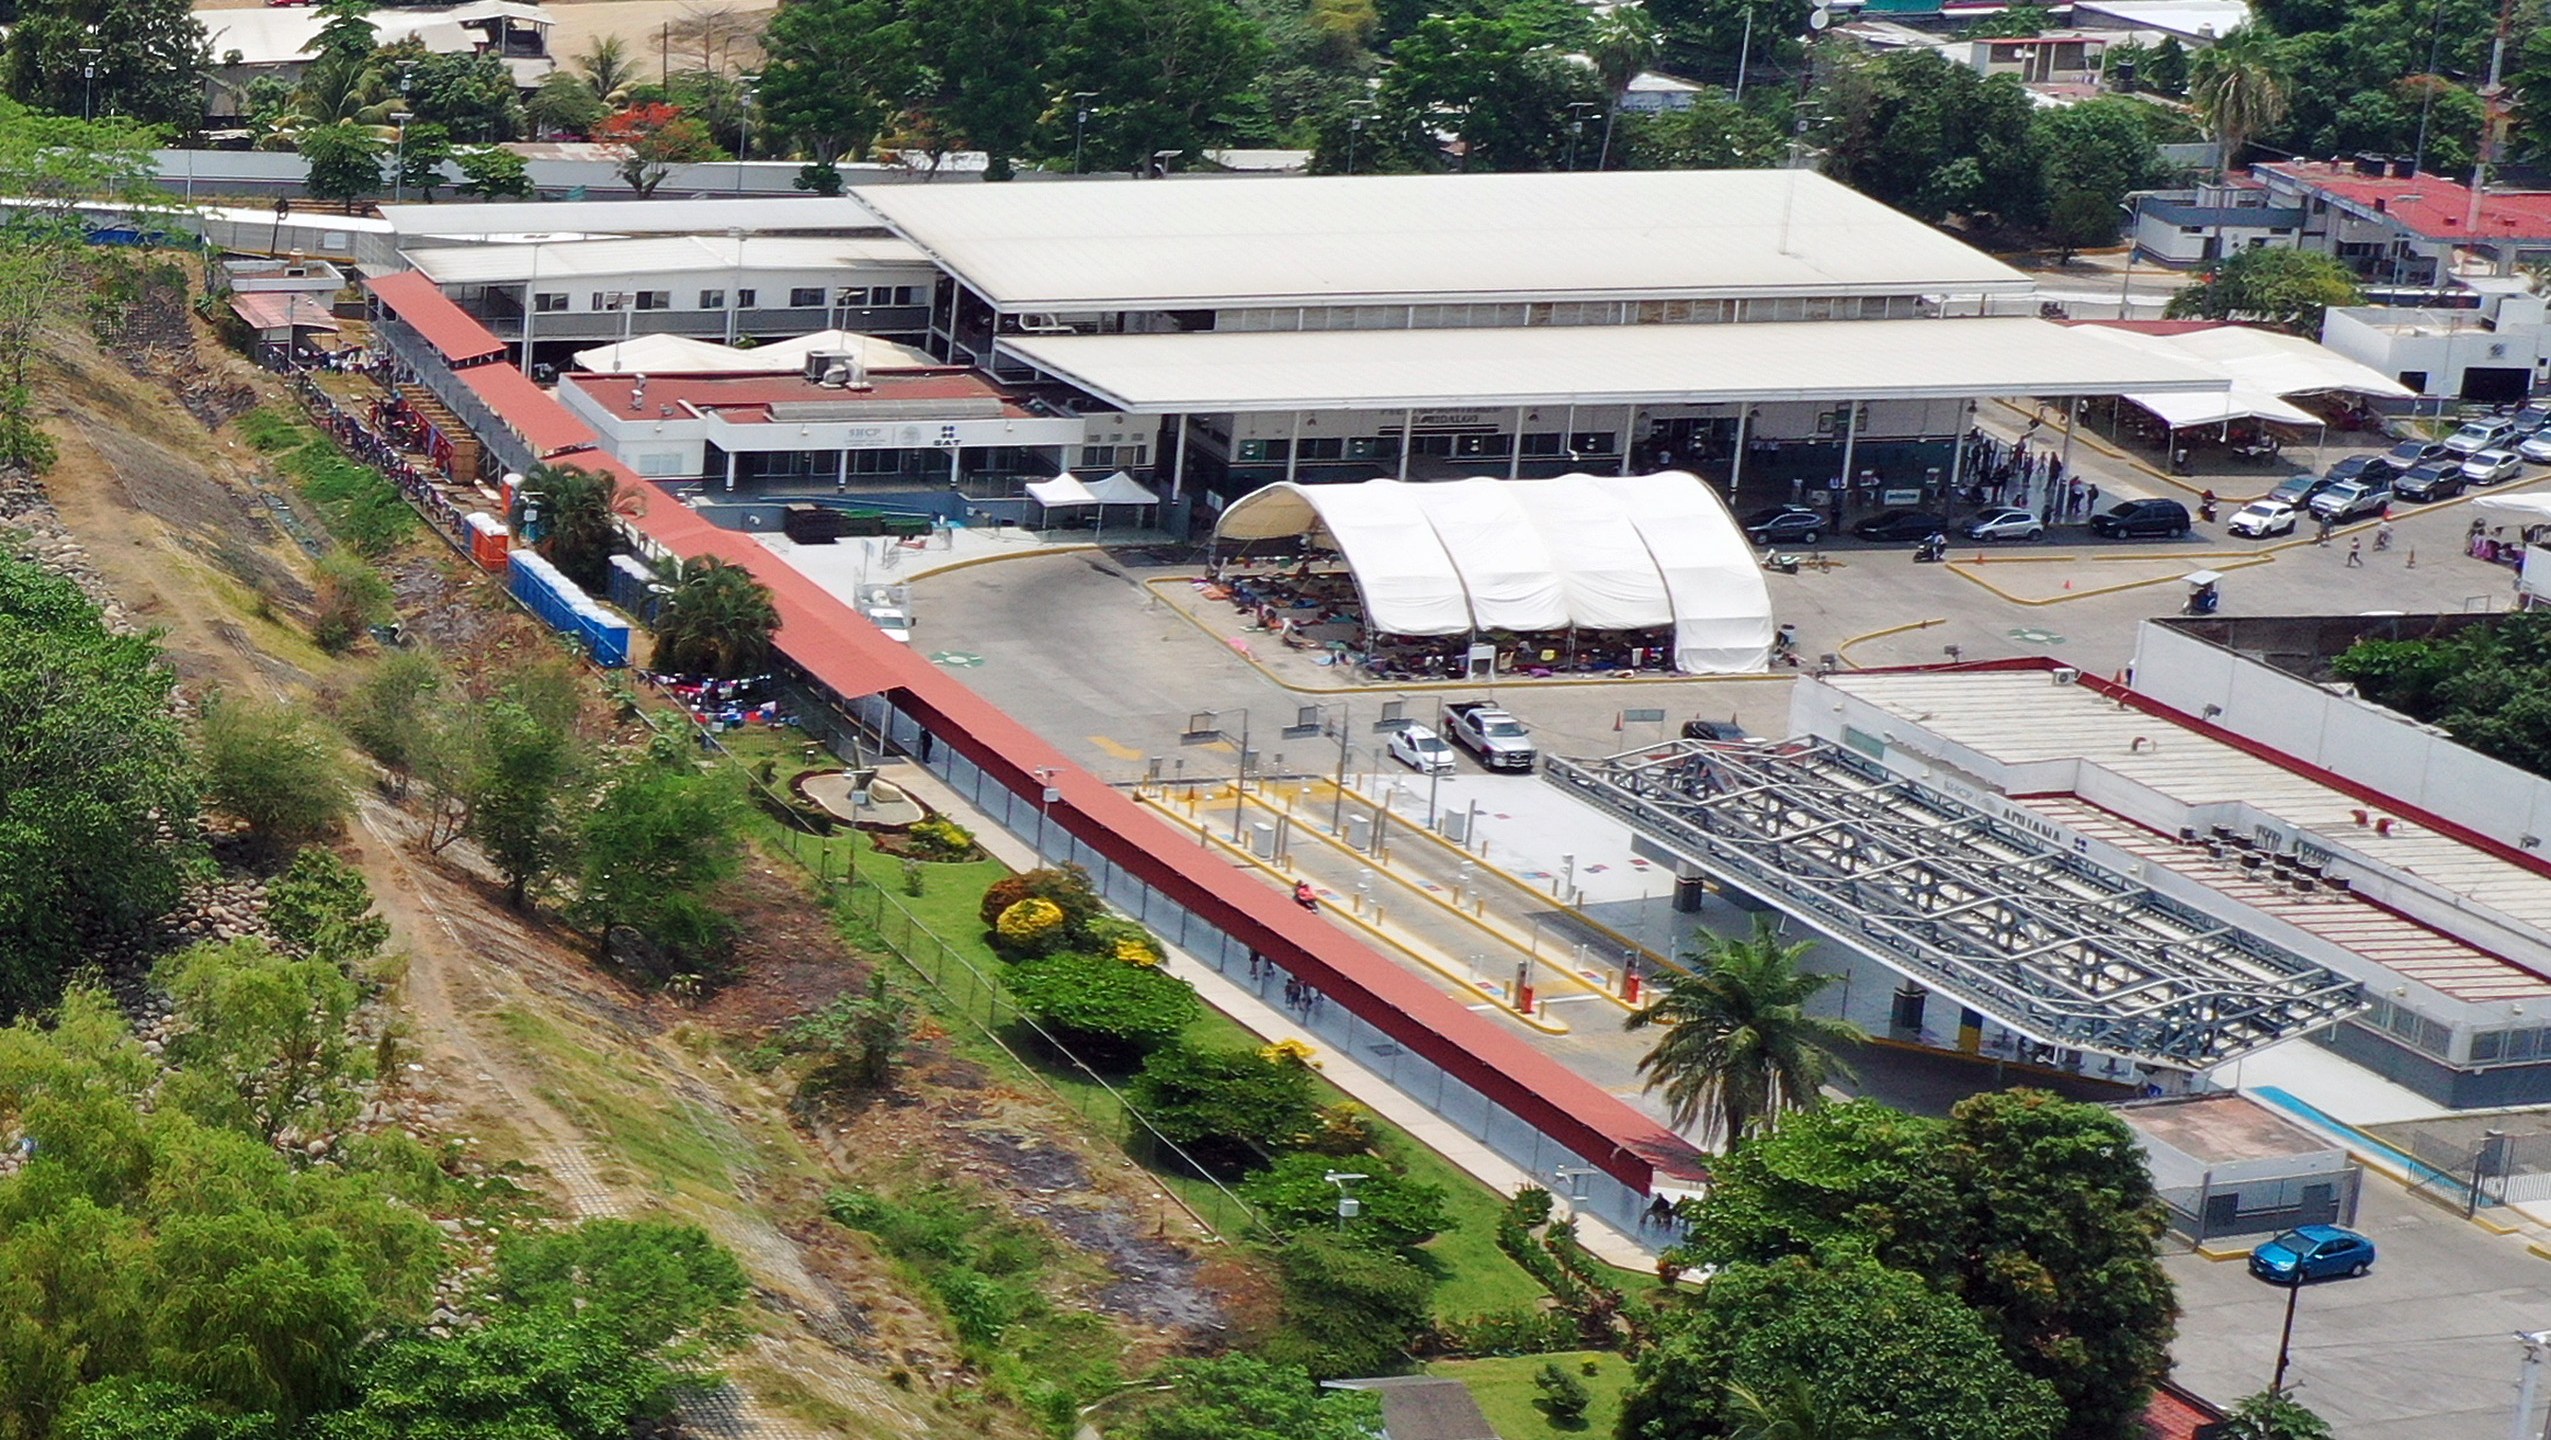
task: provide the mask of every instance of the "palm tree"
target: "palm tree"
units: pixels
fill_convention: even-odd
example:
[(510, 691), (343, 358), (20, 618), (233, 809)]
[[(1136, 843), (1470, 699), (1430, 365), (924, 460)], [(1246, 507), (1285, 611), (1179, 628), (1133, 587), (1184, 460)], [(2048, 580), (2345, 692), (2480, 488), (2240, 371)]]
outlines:
[(2281, 122), (2288, 109), (2288, 66), (2276, 38), (2254, 23), (2239, 29), (2197, 55), (2192, 65), (2189, 98), (2222, 147), (2219, 175), (2227, 174), (2247, 140)]
[(1732, 1420), (1737, 1424), (1731, 1440), (1885, 1440), (1884, 1432), (1847, 1412), (1827, 1407), (1807, 1379), (1793, 1377), (1785, 1387), (1769, 1395), (1734, 1381), (1728, 1387)]
[(1587, 53), (1608, 95), (1606, 119), (1596, 170), (1606, 169), (1614, 127), (1632, 81), (1658, 58), (1662, 45), (1662, 36), (1656, 24), (1639, 3), (1615, 6), (1595, 19)]
[(745, 568), (711, 558), (685, 568), (680, 582), (665, 600), (653, 625), (656, 639), (654, 669), (730, 679), (760, 673), (768, 664), (773, 633), (780, 623), (769, 591)]
[(1866, 1040), (1865, 1032), (1848, 1021), (1807, 1015), (1804, 1005), (1838, 978), (1798, 968), (1809, 943), (1785, 944), (1760, 920), (1751, 936), (1737, 941), (1714, 935), (1692, 956), (1693, 970), (1657, 975), (1658, 994), (1626, 1019), (1626, 1029), (1662, 1027), (1665, 1032), (1638, 1065), (1649, 1090), (1663, 1089), (1675, 1127), (1689, 1130), (1696, 1122), (1731, 1146), (1752, 1134), (1770, 1131), (1784, 1111), (1816, 1107), (1826, 1079), (1850, 1071), (1834, 1052)]
[(626, 42), (616, 34), (596, 38), (583, 53), (575, 58), (574, 63), (596, 95), (607, 102), (636, 78), (636, 66), (629, 56)]

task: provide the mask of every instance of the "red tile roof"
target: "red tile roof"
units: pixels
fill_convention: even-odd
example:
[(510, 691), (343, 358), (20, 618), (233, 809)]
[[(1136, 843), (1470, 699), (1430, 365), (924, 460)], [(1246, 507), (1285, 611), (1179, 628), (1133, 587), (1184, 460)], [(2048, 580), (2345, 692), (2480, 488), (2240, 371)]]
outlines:
[(2471, 192), (2466, 184), (2429, 173), (2406, 179), (2358, 174), (2349, 166), (2297, 161), (2256, 167), (2263, 172), (2290, 177), (2311, 190), (2372, 210), (2379, 203), (2387, 217), (2425, 239), (2461, 239), (2475, 234), (2482, 239), (2551, 239), (2551, 192), (2490, 192), (2483, 195), (2480, 223), (2475, 232), (2466, 225)]
[(237, 292), (230, 301), (231, 310), (253, 328), (260, 330), (295, 328), (337, 332), (341, 328), (328, 306), (302, 292)]
[[(647, 405), (688, 405), (703, 410), (719, 410), (729, 422), (748, 423), (767, 419), (767, 407), (777, 403), (820, 402), (855, 404), (863, 401), (900, 402), (991, 398), (1002, 402), (1004, 416), (1024, 419), (1033, 414), (1004, 389), (974, 370), (953, 368), (870, 374), (866, 389), (818, 386), (799, 375), (674, 375), (645, 377)], [(615, 414), (627, 412), (638, 375), (577, 372), (566, 378)]]
[(505, 354), (505, 344), (445, 296), (423, 273), (411, 271), (364, 280), (365, 287), (384, 306), (426, 339), (449, 365), (459, 367)]
[(2199, 1427), (2224, 1418), (2221, 1410), (2181, 1387), (2167, 1382), (2155, 1389), (2140, 1420), (2138, 1440), (2196, 1440)]
[(566, 410), (554, 397), (508, 364), (488, 364), (455, 371), (459, 381), (481, 397), (498, 417), (539, 457), (546, 458), (569, 452), (594, 448), (599, 444), (599, 434)]

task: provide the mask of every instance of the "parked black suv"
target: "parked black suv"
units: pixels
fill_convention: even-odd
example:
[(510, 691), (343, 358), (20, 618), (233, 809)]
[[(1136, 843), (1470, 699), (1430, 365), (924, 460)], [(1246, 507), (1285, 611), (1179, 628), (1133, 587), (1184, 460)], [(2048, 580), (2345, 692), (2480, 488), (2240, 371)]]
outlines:
[(2094, 516), (2089, 523), (2093, 533), (2102, 537), (2125, 538), (2144, 536), (2178, 537), (2188, 534), (2192, 526), (2189, 512), (2181, 503), (2165, 498), (2124, 501)]
[(2388, 456), (2361, 454), (2344, 457), (2331, 465), (2325, 473), (2325, 478), (2333, 483), (2390, 477), (2401, 473), (2405, 467), (2395, 463)]
[(2392, 493), (2402, 499), (2421, 503), (2450, 498), (2462, 494), (2468, 483), (2460, 464), (2449, 460), (2432, 460), (2416, 465), (2392, 482)]
[(1745, 518), (1744, 527), (1755, 545), (1767, 545), (1783, 543), (1816, 544), (1828, 529), (1823, 515), (1813, 508), (1796, 504), (1788, 504), (1755, 511)]

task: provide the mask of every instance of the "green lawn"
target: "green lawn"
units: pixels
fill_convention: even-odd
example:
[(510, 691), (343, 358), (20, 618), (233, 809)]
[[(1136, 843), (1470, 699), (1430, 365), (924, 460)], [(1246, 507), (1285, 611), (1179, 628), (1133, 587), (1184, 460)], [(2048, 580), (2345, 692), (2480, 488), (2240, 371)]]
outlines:
[[(1630, 1364), (1618, 1355), (1602, 1352), (1570, 1352), (1549, 1356), (1502, 1357), (1474, 1360), (1434, 1362), (1426, 1367), (1426, 1374), (1460, 1379), (1471, 1391), (1485, 1415), (1504, 1440), (1558, 1440), (1562, 1437), (1607, 1437), (1613, 1434), (1630, 1376)], [(1592, 1402), (1582, 1423), (1562, 1429), (1535, 1403), (1541, 1396), (1532, 1379), (1546, 1363), (1554, 1361), (1581, 1381), (1590, 1392)], [(1580, 1365), (1590, 1359), (1596, 1362), (1597, 1374), (1583, 1375)]]

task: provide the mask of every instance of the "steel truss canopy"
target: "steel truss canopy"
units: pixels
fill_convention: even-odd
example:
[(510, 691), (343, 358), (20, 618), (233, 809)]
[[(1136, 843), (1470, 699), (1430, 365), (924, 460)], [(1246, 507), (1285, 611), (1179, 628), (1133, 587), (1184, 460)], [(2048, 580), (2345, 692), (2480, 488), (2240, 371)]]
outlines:
[(2298, 955), (2197, 911), (1976, 808), (1898, 777), (1826, 740), (1682, 743), (1590, 761), (1548, 760), (1544, 775), (1623, 818), (1652, 840), (1885, 966), (2040, 1042), (2181, 1070), (2203, 1070), (2333, 1023), (2366, 1008), (2360, 986)]

